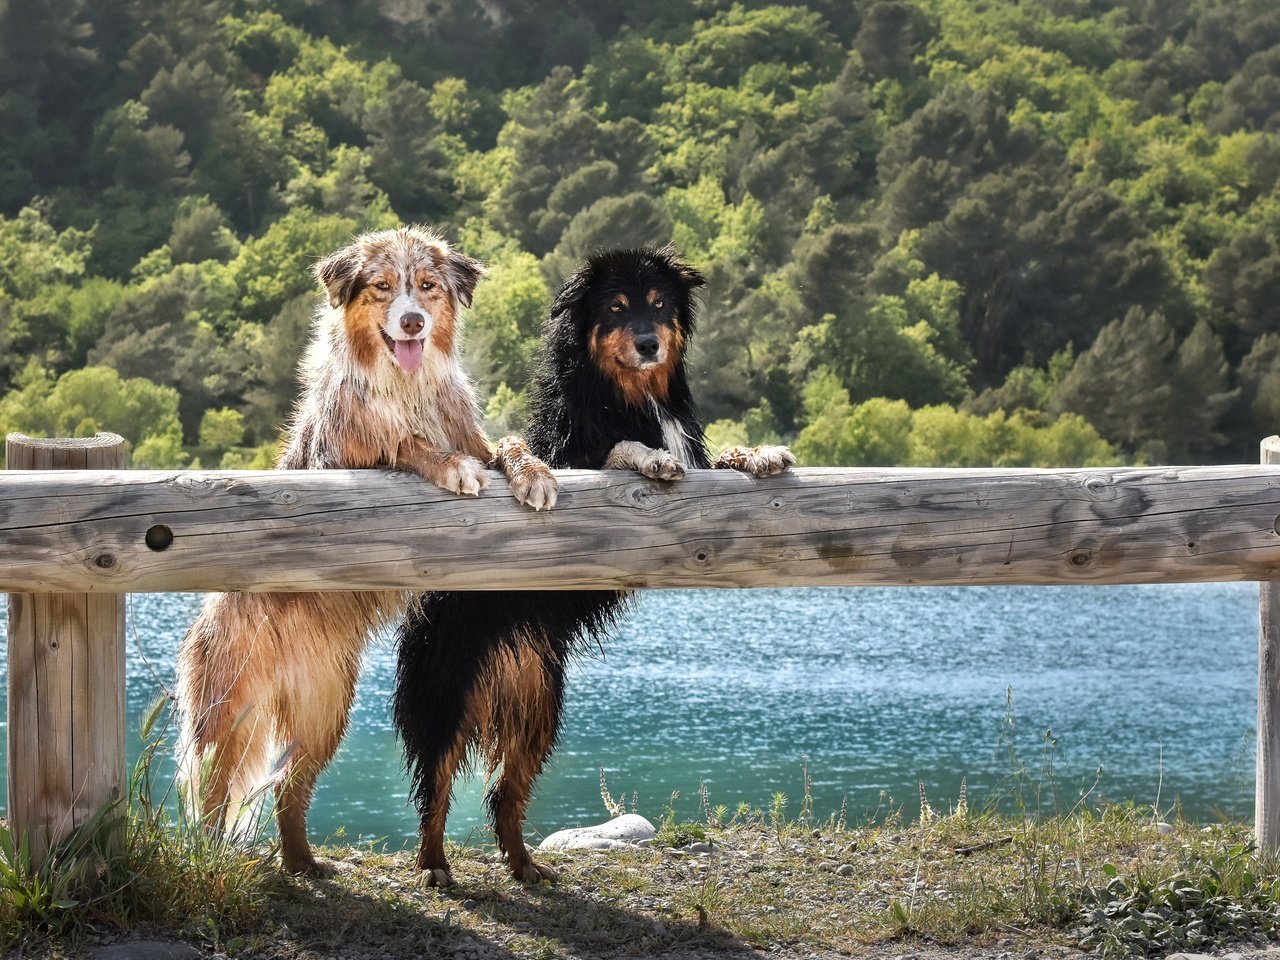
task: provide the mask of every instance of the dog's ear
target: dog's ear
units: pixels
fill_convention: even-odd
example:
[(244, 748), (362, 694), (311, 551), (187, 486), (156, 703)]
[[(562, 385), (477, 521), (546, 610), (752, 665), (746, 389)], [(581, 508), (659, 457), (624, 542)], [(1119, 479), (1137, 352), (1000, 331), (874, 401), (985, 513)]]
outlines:
[(706, 279), (703, 274), (684, 260), (673, 244), (668, 244), (657, 250), (657, 254), (677, 276), (687, 289), (692, 290), (706, 285)]
[(335, 308), (345, 306), (351, 299), (362, 264), (362, 254), (358, 244), (353, 243), (331, 254), (315, 265), (313, 272), (317, 279), (326, 289), (330, 305)]
[(592, 276), (592, 270), (590, 266), (585, 266), (569, 277), (562, 286), (553, 301), (550, 312), (552, 316), (567, 314), (571, 315), (577, 321), (581, 313)]
[(485, 264), (455, 250), (449, 252), (446, 262), (446, 269), (450, 278), (450, 285), (459, 301), (466, 307), (471, 307), (475, 287), (488, 270)]

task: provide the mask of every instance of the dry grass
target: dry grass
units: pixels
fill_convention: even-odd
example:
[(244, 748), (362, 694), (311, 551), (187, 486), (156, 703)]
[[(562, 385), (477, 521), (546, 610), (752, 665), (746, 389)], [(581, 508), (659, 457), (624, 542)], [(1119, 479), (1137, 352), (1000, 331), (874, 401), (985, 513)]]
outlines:
[[(742, 956), (764, 950), (801, 955), (974, 955), (980, 951), (1069, 953), (1082, 944), (1111, 954), (1163, 950), (1190, 930), (1196, 947), (1273, 935), (1280, 924), (1275, 871), (1249, 854), (1247, 829), (1177, 824), (1170, 834), (1133, 806), (1031, 822), (989, 815), (938, 817), (906, 827), (892, 816), (880, 823), (854, 827), (752, 814), (697, 824), (714, 849), (707, 855), (666, 848), (542, 855), (561, 874), (559, 885), (525, 889), (512, 881), (493, 852), (477, 847), (453, 849), (458, 886), (445, 892), (421, 886), (409, 853), (347, 848), (324, 850), (341, 868), (333, 880), (298, 880), (258, 866), (262, 854), (250, 855), (236, 890), (237, 910), (197, 905), (179, 889), (195, 881), (207, 892), (209, 883), (167, 863), (165, 883), (184, 907), (118, 912), (109, 901), (85, 913), (75, 925), (29, 923), (8, 943), (29, 955), (61, 956), (101, 938), (142, 935), (183, 940), (231, 956), (290, 958), (333, 957), (610, 957), (615, 955)], [(1205, 909), (1166, 910), (1165, 923), (1176, 940), (1162, 942), (1152, 919), (1146, 933), (1126, 931), (1133, 904), (1099, 922), (1100, 898), (1126, 882), (1128, 895), (1158, 892), (1167, 879), (1197, 891), (1201, 907), (1215, 896), (1231, 908), (1205, 927)], [(165, 900), (165, 890), (150, 880), (148, 897)]]

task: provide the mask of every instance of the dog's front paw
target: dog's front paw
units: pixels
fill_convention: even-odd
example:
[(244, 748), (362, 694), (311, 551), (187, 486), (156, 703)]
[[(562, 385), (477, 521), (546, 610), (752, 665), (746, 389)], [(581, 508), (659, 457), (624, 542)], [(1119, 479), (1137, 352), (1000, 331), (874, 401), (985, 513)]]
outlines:
[(550, 469), (539, 462), (534, 465), (526, 466), (511, 477), (510, 484), (513, 495), (522, 504), (532, 507), (536, 511), (549, 510), (556, 505), (558, 494), (558, 482)]
[(475, 458), (463, 455), (446, 463), (435, 481), (438, 485), (455, 494), (477, 496), (487, 487), (489, 481), (484, 463)]
[(649, 478), (668, 481), (681, 479), (685, 476), (687, 468), (684, 463), (665, 450), (651, 449), (636, 464), (637, 471)]
[(787, 447), (775, 445), (751, 447), (736, 446), (726, 449), (717, 460), (715, 467), (733, 469), (757, 478), (774, 476), (784, 472), (796, 463), (795, 457)]

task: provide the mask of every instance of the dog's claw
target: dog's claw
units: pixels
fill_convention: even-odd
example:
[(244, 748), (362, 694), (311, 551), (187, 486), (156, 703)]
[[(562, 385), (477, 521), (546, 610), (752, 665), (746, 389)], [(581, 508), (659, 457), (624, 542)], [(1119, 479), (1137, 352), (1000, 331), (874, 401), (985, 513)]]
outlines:
[(787, 447), (778, 445), (766, 445), (755, 447), (736, 446), (726, 449), (717, 460), (716, 467), (733, 469), (756, 478), (764, 478), (779, 475), (797, 463), (795, 457)]
[(451, 464), (442, 477), (440, 486), (455, 494), (470, 496), (477, 496), (487, 487), (489, 480), (485, 470), (485, 465), (477, 459), (470, 457), (463, 457), (455, 464)]
[(652, 455), (646, 458), (640, 465), (640, 472), (652, 479), (669, 481), (682, 479), (686, 473), (686, 466), (679, 460), (665, 451), (653, 451)]
[(511, 484), (512, 493), (520, 503), (532, 507), (535, 511), (550, 510), (555, 506), (558, 496), (558, 482), (549, 469), (544, 467), (538, 471), (532, 469), (513, 478)]
[(310, 858), (310, 859), (288, 862), (284, 864), (286, 871), (295, 875), (309, 877), (315, 879), (325, 879), (332, 878), (338, 872), (335, 865), (326, 861)]
[(784, 472), (796, 463), (795, 457), (786, 446), (760, 446), (756, 451), (753, 459), (751, 472), (754, 477), (760, 478), (778, 475)]
[(544, 881), (553, 884), (558, 883), (558, 874), (551, 868), (530, 860), (526, 865), (515, 872), (516, 877), (521, 883), (533, 885), (540, 884)]
[(439, 887), (444, 888), (453, 886), (455, 882), (451, 872), (448, 868), (433, 868), (424, 870), (422, 875), (425, 885), (431, 887)]

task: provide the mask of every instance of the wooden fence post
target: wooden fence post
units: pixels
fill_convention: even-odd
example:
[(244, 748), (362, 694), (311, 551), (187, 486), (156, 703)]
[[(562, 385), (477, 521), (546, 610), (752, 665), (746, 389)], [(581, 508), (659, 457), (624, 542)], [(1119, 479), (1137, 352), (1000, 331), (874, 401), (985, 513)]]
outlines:
[[(124, 593), (75, 594), (44, 592), (9, 595), (8, 633), (8, 817), (14, 836), (28, 835), (33, 863), (42, 863), (50, 848), (106, 805), (120, 800), (125, 789), (125, 670)], [(124, 464), (124, 440), (116, 434), (100, 433), (92, 439), (34, 439), (10, 433), (5, 444), (8, 470), (121, 469)]]
[[(1263, 580), (1260, 585), (1260, 611), (1256, 780), (1255, 795), (1255, 831), (1259, 849), (1273, 853), (1280, 847), (1280, 579)], [(1280, 436), (1271, 436), (1261, 442), (1261, 462), (1265, 465), (1280, 464)], [(1280, 518), (1276, 518), (1276, 532), (1280, 534)]]

